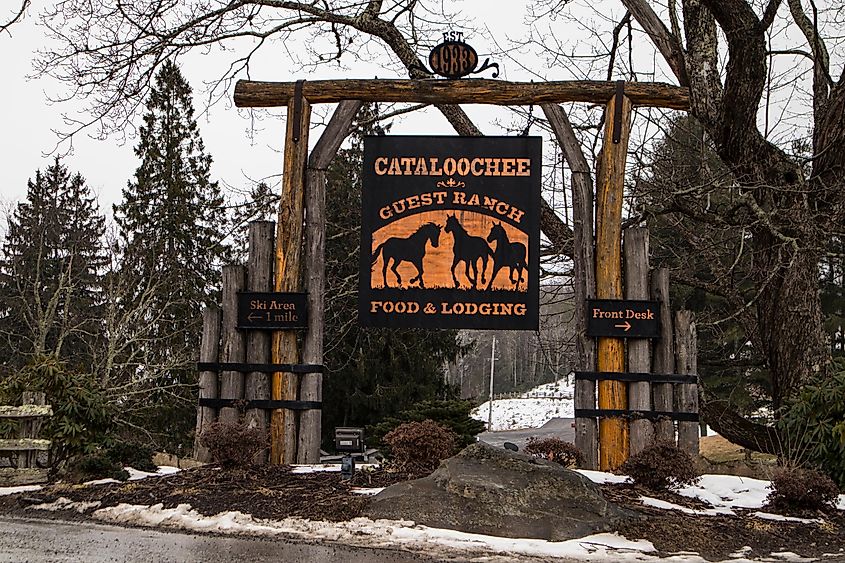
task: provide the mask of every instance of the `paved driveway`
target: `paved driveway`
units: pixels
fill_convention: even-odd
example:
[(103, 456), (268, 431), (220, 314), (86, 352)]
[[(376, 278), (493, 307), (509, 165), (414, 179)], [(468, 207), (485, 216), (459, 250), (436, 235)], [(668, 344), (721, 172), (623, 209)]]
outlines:
[(575, 419), (569, 418), (553, 418), (542, 427), (536, 429), (516, 430), (492, 432), (485, 432), (478, 435), (479, 440), (483, 441), (489, 444), (500, 447), (506, 442), (511, 442), (517, 445), (521, 451), (530, 437), (546, 438), (551, 437), (556, 437), (568, 442), (574, 442), (575, 432), (573, 425)]

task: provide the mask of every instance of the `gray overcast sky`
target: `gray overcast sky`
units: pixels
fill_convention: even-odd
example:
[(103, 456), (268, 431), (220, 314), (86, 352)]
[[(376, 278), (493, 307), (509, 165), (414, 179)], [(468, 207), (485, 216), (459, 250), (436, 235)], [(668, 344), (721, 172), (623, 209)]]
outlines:
[[(37, 23), (37, 1), (27, 18), (0, 37), (0, 53), (3, 63), (3, 79), (0, 91), (0, 162), (0, 201), (9, 204), (25, 198), (27, 179), (33, 177), (36, 169), (45, 167), (53, 157), (48, 155), (56, 147), (57, 137), (51, 130), (63, 128), (61, 114), (80, 108), (81, 104), (73, 102), (50, 104), (47, 97), (62, 94), (57, 83), (50, 79), (31, 80), (25, 77), (32, 72), (32, 54), (42, 45), (43, 37)], [(247, 178), (258, 179), (279, 174), (282, 166), (280, 153), (284, 131), (283, 111), (259, 120), (252, 139), (248, 133), (251, 125), (248, 113), (236, 110), (228, 101), (216, 104), (208, 114), (199, 116), (200, 129), (208, 151), (214, 159), (212, 177), (237, 189), (244, 189), (252, 183)], [(124, 140), (114, 136), (106, 140), (95, 140), (84, 132), (73, 138), (73, 149), (64, 162), (71, 170), (81, 172), (99, 198), (102, 211), (109, 213), (138, 164), (133, 151), (137, 138), (131, 135)], [(302, 76), (285, 57), (283, 49), (267, 46), (251, 69), (254, 79), (285, 81), (296, 79), (394, 77), (378, 66), (350, 59), (344, 61), (348, 68), (322, 68), (318, 73)], [(524, 17), (523, 2), (498, 2), (494, 13), (489, 10), (490, 2), (474, 0), (460, 3), (465, 14), (478, 14), (481, 6), (485, 7), (483, 24), (489, 27), (499, 42), (506, 42), (506, 36), (516, 33)], [(221, 70), (222, 61), (213, 53), (207, 56), (196, 54), (179, 61), (184, 73), (194, 89), (194, 108), (200, 112), (204, 106), (202, 81), (213, 79)], [(437, 110), (429, 109), (403, 118), (394, 125), (392, 132), (410, 134), (454, 134), (453, 130)], [(501, 132), (491, 121), (497, 115), (508, 120), (504, 113), (483, 107), (466, 108), (486, 133), (493, 134)], [(485, 38), (475, 35), (468, 38), (481, 54), (494, 48)], [(500, 60), (509, 79), (527, 79), (515, 66)], [(318, 106), (312, 121), (316, 124), (329, 107)], [(312, 130), (312, 145), (320, 132)]]

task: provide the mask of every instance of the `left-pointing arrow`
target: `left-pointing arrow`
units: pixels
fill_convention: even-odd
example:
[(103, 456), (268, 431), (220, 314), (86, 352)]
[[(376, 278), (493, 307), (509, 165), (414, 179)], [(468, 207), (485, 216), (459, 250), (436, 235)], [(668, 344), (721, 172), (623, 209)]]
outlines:
[(261, 315), (255, 315), (251, 313), (250, 313), (247, 318), (250, 321), (254, 321), (258, 319), (262, 318)]

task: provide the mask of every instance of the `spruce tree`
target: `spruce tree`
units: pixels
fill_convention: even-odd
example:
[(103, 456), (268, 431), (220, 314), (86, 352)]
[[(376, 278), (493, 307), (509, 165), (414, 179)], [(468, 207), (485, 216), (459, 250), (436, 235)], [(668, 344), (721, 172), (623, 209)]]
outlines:
[(161, 445), (175, 446), (184, 442), (184, 433), (191, 429), (194, 406), (191, 386), (197, 381), (194, 367), (201, 331), (201, 308), (204, 303), (216, 302), (219, 290), (220, 266), (228, 253), (223, 241), (226, 230), (226, 220), (220, 188), (210, 177), (211, 157), (206, 153), (194, 115), (190, 88), (176, 64), (169, 61), (163, 64), (147, 102), (136, 153), (141, 162), (123, 193), (123, 201), (114, 208), (122, 250), (120, 274), (134, 291), (126, 299), (126, 307), (143, 307), (148, 331), (143, 350), (133, 352), (133, 360), (127, 364), (127, 377), (146, 382), (158, 392), (138, 412), (148, 429), (167, 437)]
[(19, 369), (35, 357), (52, 356), (65, 362), (74, 369), (89, 372), (102, 336), (102, 278), (105, 261), (102, 245), (104, 219), (99, 213), (94, 198), (80, 173), (73, 174), (57, 159), (43, 171), (36, 171), (35, 178), (28, 183), (26, 200), (19, 203), (8, 221), (8, 233), (3, 245), (3, 258), (0, 262), (0, 307), (3, 311), (1, 332), (8, 347), (4, 362)]

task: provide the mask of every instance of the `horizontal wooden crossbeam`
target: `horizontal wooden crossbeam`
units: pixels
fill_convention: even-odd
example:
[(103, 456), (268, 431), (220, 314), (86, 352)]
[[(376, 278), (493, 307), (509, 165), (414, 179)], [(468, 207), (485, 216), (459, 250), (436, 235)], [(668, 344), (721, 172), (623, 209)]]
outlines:
[(0, 406), (0, 418), (24, 419), (29, 418), (37, 418), (50, 416), (53, 414), (51, 405), (24, 405), (22, 406)]
[[(347, 100), (442, 104), (481, 104), (510, 106), (549, 103), (582, 102), (604, 105), (616, 94), (616, 82), (602, 81), (514, 82), (484, 79), (443, 80), (439, 79), (410, 80), (349, 79), (306, 81), (302, 87), (302, 93), (309, 103), (336, 103)], [(284, 107), (293, 98), (296, 82), (262, 82), (241, 80), (236, 83), (234, 98), (237, 107)], [(685, 110), (689, 109), (689, 89), (663, 83), (627, 82), (624, 87), (624, 94), (635, 105)]]
[(229, 371), (249, 373), (251, 372), (268, 373), (294, 373), (299, 374), (324, 373), (325, 367), (319, 364), (270, 364), (236, 363), (198, 362), (197, 367), (198, 371), (211, 371), (216, 372)]
[(204, 407), (208, 407), (217, 409), (229, 407), (241, 408), (245, 410), (250, 409), (256, 409), (273, 410), (277, 409), (300, 410), (318, 410), (322, 408), (322, 403), (318, 401), (271, 400), (253, 400), (231, 399), (223, 399), (201, 398), (199, 401), (199, 406)]
[(49, 473), (48, 469), (36, 468), (0, 468), (0, 487), (16, 486), (38, 484), (47, 482)]
[(694, 413), (663, 411), (634, 410), (622, 409), (575, 409), (574, 414), (575, 418), (617, 418), (640, 419), (646, 419), (654, 421), (667, 418), (680, 421), (695, 422), (699, 421), (699, 413)]
[(575, 371), (575, 380), (602, 381), (647, 382), (661, 384), (665, 383), (678, 384), (697, 384), (699, 378), (695, 375), (675, 374), (635, 373), (605, 372), (583, 372)]
[(49, 450), (51, 444), (50, 440), (25, 438), (23, 439), (0, 439), (0, 451), (45, 451)]

